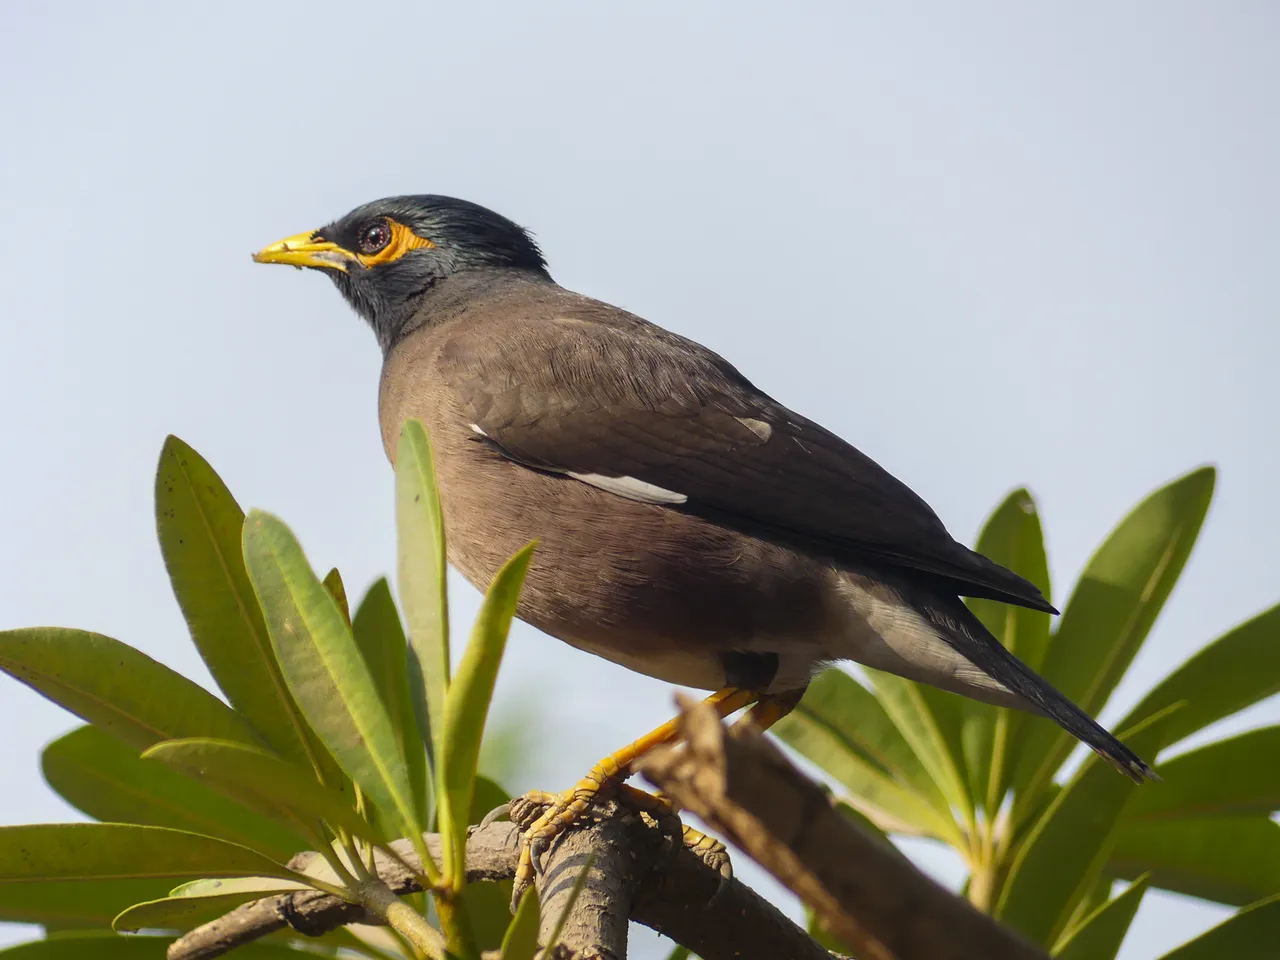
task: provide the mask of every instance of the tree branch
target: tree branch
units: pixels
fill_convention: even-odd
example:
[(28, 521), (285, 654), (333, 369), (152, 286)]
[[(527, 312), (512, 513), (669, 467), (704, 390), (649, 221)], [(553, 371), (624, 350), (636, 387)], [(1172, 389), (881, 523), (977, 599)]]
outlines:
[[(1045, 954), (933, 882), (882, 840), (865, 834), (833, 809), (826, 794), (753, 730), (726, 731), (711, 708), (686, 707), (682, 720), (687, 746), (656, 751), (639, 769), (683, 807), (699, 815), (773, 873), (817, 912), (826, 926), (864, 960), (1045, 960)], [(634, 919), (672, 938), (707, 960), (833, 960), (830, 954), (773, 906), (736, 880), (721, 888), (720, 875), (645, 818), (610, 801), (553, 843), (538, 878), (544, 943), (586, 861), (593, 857), (592, 871), (562, 933), (561, 944), (582, 960), (624, 960), (628, 919)], [(249, 903), (173, 942), (169, 960), (208, 960), (286, 926), (316, 936), (345, 924), (378, 922), (357, 905), (316, 891), (300, 891)], [(467, 846), (468, 883), (512, 878), (519, 854), (519, 829), (509, 822), (472, 829)], [(418, 890), (410, 871), (392, 857), (378, 856), (377, 872), (397, 894)], [(330, 880), (329, 867), (314, 853), (294, 857), (293, 868)], [(398, 855), (416, 867), (417, 860), (406, 840), (392, 845)], [(427, 835), (427, 847), (439, 859), (439, 837)]]
[(682, 807), (698, 815), (760, 863), (815, 911), (827, 929), (864, 960), (1046, 960), (1045, 954), (927, 877), (893, 849), (862, 831), (835, 810), (827, 796), (754, 729), (739, 726), (727, 732), (712, 708), (681, 698), (684, 747), (657, 750), (642, 761), (639, 770)]
[[(712, 903), (722, 878), (680, 845), (672, 849), (670, 838), (626, 809), (596, 811), (600, 815), (567, 832), (548, 852), (538, 882), (544, 925), (559, 917), (557, 911), (588, 855), (596, 858), (589, 881), (567, 922), (562, 942), (589, 958), (599, 956), (619, 960), (625, 957), (627, 916), (689, 947), (705, 960), (831, 960), (831, 955), (771, 904), (734, 879)], [(345, 924), (378, 922), (359, 906), (317, 891), (301, 891), (250, 902), (176, 940), (168, 949), (169, 960), (209, 960), (288, 926), (316, 937)], [(513, 878), (519, 851), (518, 827), (502, 821), (472, 831), (467, 843), (467, 880), (472, 883)], [(397, 894), (419, 890), (410, 872), (394, 860), (379, 854), (376, 871)], [(289, 866), (322, 877), (329, 877), (327, 865), (314, 853), (302, 853)], [(391, 844), (398, 855), (414, 866), (418, 861), (406, 839)], [(432, 833), (425, 838), (432, 857), (440, 858), (440, 838)]]
[(582, 870), (590, 863), (590, 870), (579, 896), (565, 919), (559, 942), (593, 960), (626, 960), (628, 924), (631, 913), (632, 878), (636, 867), (632, 854), (634, 818), (623, 814), (587, 823), (562, 838), (556, 845), (537, 884), (541, 911), (539, 941), (548, 943), (561, 917), (569, 907), (574, 885)]

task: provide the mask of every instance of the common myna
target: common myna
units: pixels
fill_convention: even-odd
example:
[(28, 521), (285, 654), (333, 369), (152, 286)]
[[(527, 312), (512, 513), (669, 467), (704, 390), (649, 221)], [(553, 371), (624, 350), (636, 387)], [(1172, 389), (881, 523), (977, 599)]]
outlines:
[[(984, 701), (1048, 716), (1137, 782), (1154, 775), (1147, 764), (1004, 648), (959, 599), (984, 598), (1056, 613), (1035, 585), (955, 541), (927, 503), (855, 447), (769, 397), (713, 351), (623, 310), (557, 286), (535, 241), (519, 225), (477, 204), (438, 195), (390, 197), (363, 206), (326, 226), (267, 246), (255, 260), (322, 269), (373, 329), (384, 354), (378, 407), (385, 450), (393, 458), (402, 422), (418, 417), (433, 438), (451, 562), (482, 590), (507, 557), (531, 540), (539, 541), (518, 610), (520, 618), (580, 649), (669, 683), (716, 691), (710, 698), (723, 716), (754, 703), (747, 719), (765, 728), (794, 708), (815, 672), (832, 661), (850, 660)], [(676, 735), (669, 723), (604, 760), (574, 789), (562, 795), (528, 833), (541, 846), (576, 815), (602, 785), (619, 783), (642, 752)], [(520, 879), (529, 879), (528, 843)]]

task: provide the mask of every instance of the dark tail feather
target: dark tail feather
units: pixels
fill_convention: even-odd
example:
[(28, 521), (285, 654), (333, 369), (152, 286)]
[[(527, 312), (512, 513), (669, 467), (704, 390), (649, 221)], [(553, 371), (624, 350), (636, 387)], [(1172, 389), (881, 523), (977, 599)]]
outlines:
[(939, 630), (940, 635), (968, 660), (1051, 719), (1136, 783), (1160, 779), (1151, 766), (1005, 648), (959, 600), (945, 606), (934, 597), (916, 606)]

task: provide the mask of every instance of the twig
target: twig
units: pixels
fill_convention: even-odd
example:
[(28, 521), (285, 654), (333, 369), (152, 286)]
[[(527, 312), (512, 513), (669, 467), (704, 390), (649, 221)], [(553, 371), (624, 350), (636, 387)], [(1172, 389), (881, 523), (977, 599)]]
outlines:
[(779, 750), (750, 728), (727, 732), (712, 709), (682, 700), (684, 748), (665, 748), (650, 755), (639, 766), (640, 771), (682, 807), (698, 815), (768, 869), (816, 912), (826, 927), (863, 960), (1046, 960), (1045, 954), (934, 882), (878, 839), (865, 834), (836, 811), (823, 791), (794, 767)]

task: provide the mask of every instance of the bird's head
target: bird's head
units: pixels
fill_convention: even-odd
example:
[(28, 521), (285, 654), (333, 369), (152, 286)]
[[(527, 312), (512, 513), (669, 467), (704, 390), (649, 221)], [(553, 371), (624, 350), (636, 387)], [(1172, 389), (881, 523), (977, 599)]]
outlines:
[(325, 270), (354, 309), (371, 324), (385, 350), (397, 336), (422, 295), (450, 276), (477, 269), (513, 269), (546, 278), (546, 265), (538, 246), (524, 229), (497, 213), (470, 202), (437, 195), (414, 195), (388, 198), (365, 204), (326, 226), (279, 241), (254, 254), (254, 261)]

